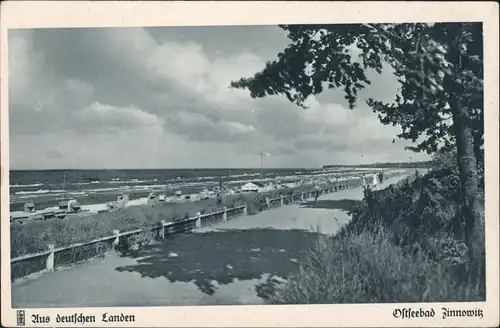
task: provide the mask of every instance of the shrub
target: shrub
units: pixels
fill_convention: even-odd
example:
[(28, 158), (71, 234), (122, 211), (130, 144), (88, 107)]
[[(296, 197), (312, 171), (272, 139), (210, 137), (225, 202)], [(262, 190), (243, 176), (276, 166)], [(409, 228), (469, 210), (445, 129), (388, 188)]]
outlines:
[(418, 302), (473, 301), (485, 300), (484, 281), (478, 278), (469, 280), (456, 279), (453, 275), (453, 267), (451, 263), (433, 261), (422, 253), (408, 254), (394, 244), (387, 233), (382, 229), (375, 234), (368, 232), (357, 234), (347, 234), (339, 238), (318, 239), (316, 247), (311, 250), (307, 260), (301, 264), (299, 270), (284, 283), (272, 281), (273, 285), (269, 292), (267, 302), (275, 304), (308, 304)]
[(292, 275), (285, 284), (270, 280), (268, 288), (268, 302), (278, 304), (396, 302), (480, 301), (485, 299), (485, 271), (484, 214), (478, 230), (474, 245), (479, 256), (471, 260), (467, 255), (468, 250), (463, 241), (463, 233), (458, 214), (460, 210), (460, 193), (457, 171), (449, 166), (444, 169), (434, 170), (423, 176), (419, 175), (383, 190), (375, 191), (365, 187), (363, 200), (349, 212), (352, 219), (336, 236), (320, 239), (298, 272)]

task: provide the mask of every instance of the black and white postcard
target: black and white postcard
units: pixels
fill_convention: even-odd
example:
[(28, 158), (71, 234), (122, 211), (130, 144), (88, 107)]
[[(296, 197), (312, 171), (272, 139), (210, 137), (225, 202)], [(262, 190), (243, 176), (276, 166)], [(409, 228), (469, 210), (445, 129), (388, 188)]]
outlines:
[(499, 325), (498, 113), (499, 103), (498, 3), (490, 2), (144, 2), (11, 2), (1, 3), (1, 270), (2, 326), (15, 327), (413, 327), (493, 327)]

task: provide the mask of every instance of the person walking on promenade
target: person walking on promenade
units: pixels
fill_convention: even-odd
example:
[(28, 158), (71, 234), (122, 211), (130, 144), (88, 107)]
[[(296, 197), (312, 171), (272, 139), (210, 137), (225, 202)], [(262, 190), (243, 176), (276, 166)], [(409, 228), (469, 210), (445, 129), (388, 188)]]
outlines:
[(320, 191), (319, 186), (317, 183), (314, 187), (315, 191), (314, 190), (315, 197), (315, 201), (317, 201), (318, 200)]
[(218, 192), (216, 197), (217, 201), (217, 207), (221, 207), (222, 205), (222, 196), (220, 191), (219, 194)]
[(379, 172), (378, 176), (379, 178), (379, 182), (382, 183), (383, 182), (384, 174), (383, 172)]
[(375, 173), (374, 172), (372, 182), (373, 190), (377, 190), (378, 184), (379, 183), (378, 179), (378, 175), (379, 174)]

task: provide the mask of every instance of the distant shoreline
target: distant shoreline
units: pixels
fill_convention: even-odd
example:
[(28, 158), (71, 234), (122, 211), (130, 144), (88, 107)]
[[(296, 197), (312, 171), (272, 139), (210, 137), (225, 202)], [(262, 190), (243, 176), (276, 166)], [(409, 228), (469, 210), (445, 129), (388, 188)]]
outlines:
[(416, 162), (397, 162), (375, 163), (371, 164), (351, 165), (347, 164), (337, 165), (332, 164), (328, 165), (323, 165), (322, 169), (343, 168), (429, 168), (434, 165), (434, 161), (418, 161)]

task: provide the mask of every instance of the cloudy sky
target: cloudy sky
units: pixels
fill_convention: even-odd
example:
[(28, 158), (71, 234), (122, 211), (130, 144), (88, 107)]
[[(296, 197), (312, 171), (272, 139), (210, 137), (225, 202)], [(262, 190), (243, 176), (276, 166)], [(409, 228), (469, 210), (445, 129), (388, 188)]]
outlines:
[(338, 91), (329, 91), (307, 101), (311, 109), (304, 110), (292, 105), (284, 97), (276, 96), (260, 99), (251, 99), (247, 91), (230, 89), (229, 81), (252, 75), (263, 68), (266, 61), (271, 60), (289, 43), (282, 29), (272, 26), (250, 27), (124, 28), (11, 30), (9, 36), (10, 163), (12, 169), (103, 168), (259, 167), (259, 151), (272, 153), (265, 160), (266, 167), (319, 167), (325, 164), (347, 164), (424, 159), (428, 157), (403, 150), (407, 142), (397, 140), (391, 143), (400, 128), (380, 124), (376, 116), (364, 103), (364, 98), (372, 97), (383, 100), (392, 100), (398, 85), (390, 72), (371, 77), (373, 84), (361, 94), (357, 109), (349, 110), (343, 94)]

